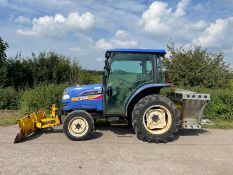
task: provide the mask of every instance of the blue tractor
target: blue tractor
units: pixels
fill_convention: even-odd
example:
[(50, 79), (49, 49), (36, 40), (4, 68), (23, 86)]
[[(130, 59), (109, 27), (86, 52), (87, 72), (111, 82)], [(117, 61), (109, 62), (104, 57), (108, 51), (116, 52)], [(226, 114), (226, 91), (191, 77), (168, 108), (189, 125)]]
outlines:
[(162, 61), (166, 53), (165, 50), (159, 49), (112, 49), (105, 52), (105, 62), (103, 78), (103, 84), (79, 85), (67, 88), (64, 91), (62, 100), (63, 106), (63, 111), (66, 115), (63, 125), (63, 129), (66, 136), (72, 140), (82, 140), (90, 138), (95, 128), (95, 118), (102, 118), (121, 117), (128, 120), (129, 124), (132, 124), (134, 131), (139, 139), (149, 142), (165, 142), (173, 140), (179, 128), (192, 129), (201, 129), (201, 122), (203, 110), (206, 103), (210, 98), (208, 94), (199, 94), (194, 92), (183, 90), (177, 90), (171, 89), (166, 96), (160, 94), (161, 89), (167, 87), (172, 87), (172, 84), (165, 81), (164, 71)]

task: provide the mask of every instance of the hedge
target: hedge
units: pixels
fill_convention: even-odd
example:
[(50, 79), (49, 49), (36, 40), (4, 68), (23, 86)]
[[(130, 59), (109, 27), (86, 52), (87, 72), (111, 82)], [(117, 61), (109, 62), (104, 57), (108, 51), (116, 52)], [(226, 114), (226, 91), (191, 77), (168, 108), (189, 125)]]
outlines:
[[(34, 88), (19, 92), (11, 88), (0, 89), (0, 109), (19, 109), (23, 112), (31, 112), (35, 111), (39, 109), (49, 109), (53, 103), (61, 106), (61, 100), (63, 92), (66, 87), (70, 87), (72, 85), (64, 84), (57, 85), (53, 84), (48, 85), (44, 84), (45, 85), (40, 85)], [(205, 117), (214, 120), (218, 119), (222, 120), (233, 121), (233, 89), (210, 89), (199, 87), (194, 87), (189, 89), (196, 92), (204, 93), (208, 93), (211, 95), (211, 99), (207, 105), (204, 112)]]
[(211, 119), (229, 120), (233, 121), (233, 90), (229, 89), (210, 89), (198, 87), (195, 87), (190, 89), (193, 90), (193, 91), (203, 93), (208, 93), (211, 95), (211, 99), (207, 105), (204, 112), (205, 117)]
[(58, 85), (54, 84), (46, 85), (47, 84), (43, 85), (40, 85), (32, 89), (27, 90), (23, 92), (20, 102), (20, 110), (23, 112), (31, 112), (36, 111), (39, 109), (46, 109), (44, 110), (50, 109), (50, 108), (52, 104), (56, 104), (59, 106), (61, 106), (61, 101), (63, 92), (65, 88), (71, 86), (67, 84), (62, 84)]
[(8, 109), (15, 110), (19, 108), (19, 105), (21, 97), (21, 93), (16, 91), (13, 88), (9, 87), (8, 88), (0, 89), (0, 109)]

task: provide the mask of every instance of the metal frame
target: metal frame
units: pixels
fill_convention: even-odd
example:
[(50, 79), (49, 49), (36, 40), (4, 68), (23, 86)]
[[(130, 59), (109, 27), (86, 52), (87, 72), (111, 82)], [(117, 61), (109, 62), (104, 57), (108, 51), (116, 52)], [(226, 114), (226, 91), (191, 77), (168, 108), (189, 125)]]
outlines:
[(180, 127), (186, 129), (201, 129), (201, 120), (203, 116), (203, 113), (205, 106), (210, 99), (210, 94), (206, 94), (198, 93), (181, 89), (178, 89), (178, 90), (171, 92), (170, 92), (167, 94), (168, 98), (172, 100), (177, 106), (180, 111), (180, 121), (181, 119)]

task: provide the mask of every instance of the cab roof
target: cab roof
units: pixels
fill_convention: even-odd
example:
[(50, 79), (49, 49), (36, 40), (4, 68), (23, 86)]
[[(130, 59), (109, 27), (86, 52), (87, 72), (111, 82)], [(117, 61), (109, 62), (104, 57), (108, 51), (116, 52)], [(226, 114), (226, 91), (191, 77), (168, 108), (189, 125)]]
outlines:
[(163, 49), (144, 49), (128, 48), (117, 48), (115, 49), (110, 49), (106, 51), (109, 52), (122, 52), (137, 53), (153, 53), (162, 54), (166, 54), (166, 51)]

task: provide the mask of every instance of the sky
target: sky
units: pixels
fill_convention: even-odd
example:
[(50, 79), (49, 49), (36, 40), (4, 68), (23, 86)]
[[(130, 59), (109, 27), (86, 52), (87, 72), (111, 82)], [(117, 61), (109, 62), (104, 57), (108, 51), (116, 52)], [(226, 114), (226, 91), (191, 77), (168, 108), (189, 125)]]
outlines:
[(104, 64), (104, 54), (107, 49), (114, 48), (153, 48), (166, 49), (166, 44), (172, 39), (175, 43), (177, 47), (189, 47), (192, 45), (199, 45), (211, 52), (224, 52), (225, 56), (225, 61), (233, 65), (233, 0), (172, 0), (168, 1), (140, 0), (54, 0), (0, 0), (0, 35), (10, 46), (7, 51), (8, 57), (13, 57), (18, 53), (24, 56), (29, 56), (33, 53), (55, 51), (70, 57), (71, 59), (79, 62), (83, 68), (101, 70)]

